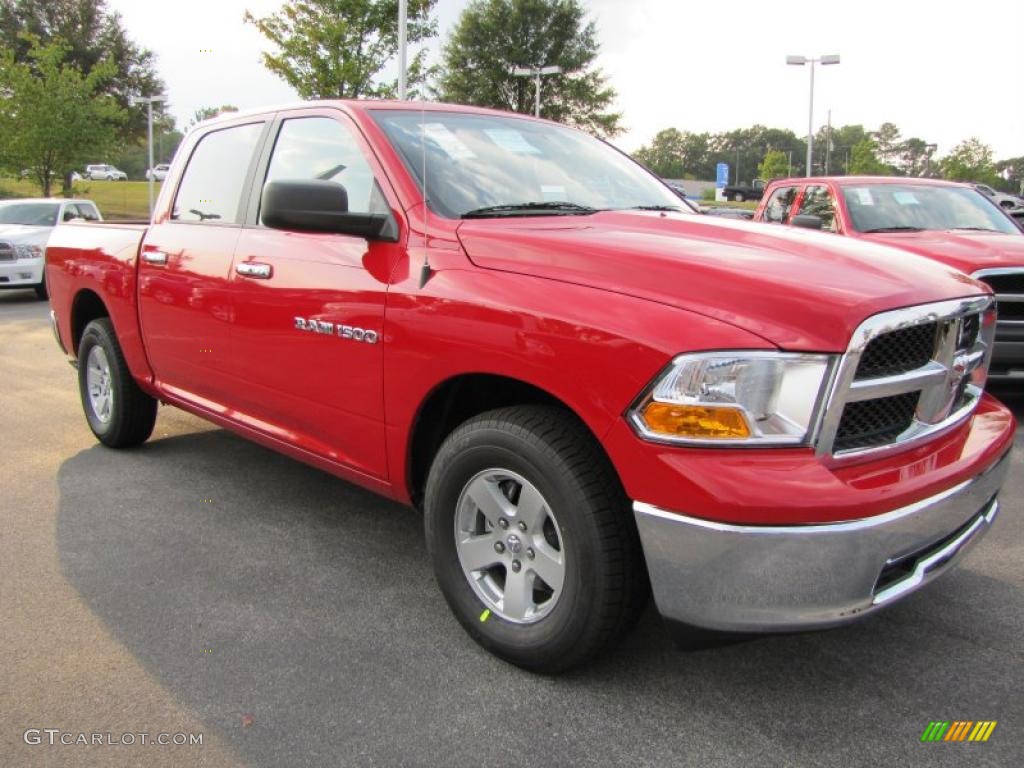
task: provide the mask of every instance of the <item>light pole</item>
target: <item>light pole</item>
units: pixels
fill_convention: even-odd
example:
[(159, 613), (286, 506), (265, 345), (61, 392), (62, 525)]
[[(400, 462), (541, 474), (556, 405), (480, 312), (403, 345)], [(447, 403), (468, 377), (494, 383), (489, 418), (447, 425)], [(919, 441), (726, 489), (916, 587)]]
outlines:
[(155, 181), (153, 147), (153, 103), (161, 103), (166, 101), (166, 95), (162, 94), (145, 97), (142, 96), (132, 97), (132, 104), (147, 104), (148, 142), (148, 171), (149, 211), (151, 220), (154, 207), (154, 187)]
[(398, 35), (399, 58), (398, 62), (399, 70), (398, 96), (400, 100), (406, 100), (407, 82), (407, 0), (399, 0), (399, 12)]
[(807, 149), (807, 163), (806, 174), (809, 178), (812, 174), (813, 128), (814, 69), (814, 64), (819, 63), (823, 65), (840, 64), (840, 55), (824, 55), (819, 58), (811, 58), (795, 55), (788, 55), (786, 59), (786, 65), (803, 66), (810, 63), (810, 84), (809, 117)]
[(561, 73), (563, 69), (559, 66), (546, 66), (544, 67), (515, 67), (512, 71), (513, 76), (530, 77), (535, 77), (535, 116), (540, 118), (541, 90), (541, 76)]

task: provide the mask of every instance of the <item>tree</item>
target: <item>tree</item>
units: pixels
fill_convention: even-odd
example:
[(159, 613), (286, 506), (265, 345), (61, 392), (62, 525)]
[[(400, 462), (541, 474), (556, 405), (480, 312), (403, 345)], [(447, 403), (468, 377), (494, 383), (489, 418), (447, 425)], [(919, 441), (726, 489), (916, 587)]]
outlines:
[(760, 178), (767, 180), (789, 176), (789, 165), (788, 156), (784, 152), (777, 150), (769, 150), (765, 155), (763, 160), (758, 169)]
[(879, 160), (877, 153), (877, 144), (870, 138), (866, 137), (860, 141), (852, 148), (849, 167), (849, 173), (855, 175), (890, 175), (891, 171), (890, 167)]
[(875, 154), (880, 161), (888, 166), (895, 167), (898, 160), (901, 146), (900, 131), (894, 123), (886, 122), (881, 125), (878, 130), (872, 133), (871, 137), (876, 144)]
[[(97, 85), (97, 93), (113, 96), (122, 109), (129, 110), (120, 125), (120, 136), (127, 138), (138, 138), (146, 134), (147, 119), (145, 109), (130, 109), (132, 96), (157, 94), (164, 90), (164, 85), (157, 73), (153, 54), (130, 40), (117, 12), (108, 10), (106, 0), (0, 0), (0, 48), (13, 52), (14, 61), (35, 67), (30, 40), (37, 40), (43, 45), (60, 42), (64, 51), (64, 61), (82, 73), (90, 73), (103, 61), (110, 61), (114, 68), (112, 74)], [(158, 103), (153, 105), (156, 115), (164, 115), (164, 105)]]
[(111, 61), (102, 61), (84, 74), (75, 66), (65, 61), (67, 49), (56, 43), (42, 44), (37, 40), (30, 43), (29, 53), (30, 63), (18, 62), (12, 49), (0, 51), (0, 91), (7, 96), (0, 104), (0, 155), (7, 167), (18, 170), (28, 168), (40, 185), (44, 196), (50, 196), (53, 182), (112, 146), (125, 115), (113, 96), (103, 93), (105, 83), (117, 74), (117, 66)]
[(657, 133), (650, 144), (642, 147), (634, 153), (634, 158), (655, 173), (664, 178), (681, 179), (685, 177), (684, 163), (685, 147), (685, 135), (675, 128), (667, 128)]
[(993, 160), (993, 152), (989, 146), (972, 137), (956, 145), (940, 162), (940, 167), (943, 177), (950, 180), (977, 182), (993, 185), (999, 184), (999, 180)]
[[(276, 52), (262, 54), (264, 65), (295, 89), (305, 99), (330, 98), (393, 98), (397, 92), (397, 81), (379, 82), (378, 75), (398, 54), (398, 0), (290, 0), (275, 14), (258, 19), (247, 10), (243, 20), (254, 25), (276, 48)], [(412, 45), (436, 35), (436, 22), (429, 17), (437, 0), (408, 0), (407, 40)], [(426, 48), (412, 56), (407, 69), (407, 79), (411, 86), (421, 85), (427, 74), (425, 67)]]
[(443, 51), (443, 60), (437, 91), (442, 100), (533, 114), (535, 99), (535, 79), (514, 76), (511, 71), (514, 67), (560, 66), (562, 73), (543, 76), (541, 116), (574, 125), (602, 136), (614, 136), (621, 132), (621, 114), (610, 110), (616, 94), (599, 69), (593, 67), (599, 48), (595, 22), (587, 20), (579, 0), (472, 0), (461, 16)]
[(897, 149), (897, 167), (902, 174), (908, 176), (923, 176), (929, 171), (931, 156), (935, 149), (935, 144), (928, 144), (925, 140), (915, 137), (911, 137), (902, 142)]

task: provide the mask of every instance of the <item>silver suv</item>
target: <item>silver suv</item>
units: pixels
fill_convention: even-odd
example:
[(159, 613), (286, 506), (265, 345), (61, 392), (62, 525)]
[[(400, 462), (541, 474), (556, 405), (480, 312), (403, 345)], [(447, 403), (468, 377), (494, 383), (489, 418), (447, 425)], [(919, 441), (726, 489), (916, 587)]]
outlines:
[(113, 166), (108, 164), (86, 165), (85, 174), (85, 178), (92, 180), (114, 180), (123, 181), (127, 179), (127, 174)]

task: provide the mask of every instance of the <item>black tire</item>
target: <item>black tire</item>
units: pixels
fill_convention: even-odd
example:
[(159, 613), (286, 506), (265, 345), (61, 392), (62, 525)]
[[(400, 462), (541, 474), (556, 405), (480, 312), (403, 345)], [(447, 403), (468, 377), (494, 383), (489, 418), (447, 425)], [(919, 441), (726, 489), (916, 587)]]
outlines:
[[(105, 317), (90, 322), (85, 328), (78, 349), (78, 373), (80, 394), (85, 415), (90, 428), (99, 441), (111, 448), (124, 448), (140, 445), (148, 439), (154, 427), (157, 409), (157, 401), (141, 390), (131, 375), (116, 337), (111, 321)], [(109, 418), (105, 420), (95, 412), (88, 390), (88, 373), (90, 354), (95, 347), (101, 348), (109, 368), (112, 403)]]
[(36, 285), (34, 289), (38, 299), (43, 300), (48, 300), (49, 296), (45, 276), (45, 270), (43, 278), (40, 284)]
[(734, 202), (745, 202), (745, 195), (740, 192), (736, 192), (733, 197)]
[[(639, 540), (627, 498), (612, 466), (587, 429), (569, 412), (550, 406), (518, 406), (489, 411), (462, 424), (444, 441), (433, 462), (425, 491), (425, 531), (437, 581), (452, 611), (468, 633), (484, 648), (515, 665), (550, 674), (583, 664), (616, 642), (635, 624), (647, 602), (649, 585)], [(464, 488), (483, 471), (496, 468), (518, 474), (536, 487), (557, 519), (565, 560), (564, 581), (557, 602), (539, 620), (526, 624), (511, 622), (492, 612), (471, 585), (458, 557), (455, 532), (457, 506)]]

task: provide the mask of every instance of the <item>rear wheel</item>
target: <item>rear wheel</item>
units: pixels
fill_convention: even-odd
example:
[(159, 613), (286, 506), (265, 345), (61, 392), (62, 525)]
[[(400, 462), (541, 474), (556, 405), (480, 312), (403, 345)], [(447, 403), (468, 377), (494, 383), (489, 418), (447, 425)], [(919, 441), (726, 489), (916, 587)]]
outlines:
[(83, 333), (78, 352), (78, 367), (80, 394), (87, 421), (95, 436), (105, 445), (116, 448), (136, 446), (144, 442), (151, 434), (156, 420), (157, 402), (139, 388), (129, 371), (109, 318), (100, 318), (89, 323)]
[(464, 423), (445, 440), (431, 467), (425, 497), (425, 527), (436, 576), (445, 598), (463, 627), (482, 647), (515, 664), (538, 671), (555, 672), (586, 662), (619, 638), (638, 618), (646, 602), (648, 586), (639, 543), (626, 497), (610, 464), (587, 430), (570, 413), (551, 407), (524, 406), (493, 410)]
[(736, 202), (745, 202), (745, 196), (742, 192), (738, 192), (734, 194), (733, 199)]

